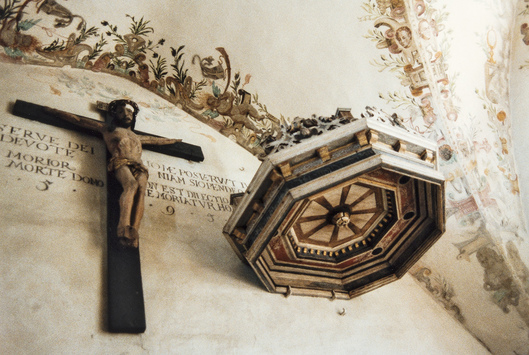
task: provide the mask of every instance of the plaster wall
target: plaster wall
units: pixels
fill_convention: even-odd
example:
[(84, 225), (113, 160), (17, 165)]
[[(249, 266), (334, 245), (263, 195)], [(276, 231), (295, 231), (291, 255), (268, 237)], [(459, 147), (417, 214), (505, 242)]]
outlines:
[[(326, 299), (282, 296), (267, 293), (249, 268), (236, 257), (220, 232), (229, 215), (226, 207), (202, 205), (211, 195), (221, 201), (230, 194), (198, 186), (199, 178), (186, 172), (200, 173), (227, 179), (225, 185), (239, 189), (249, 182), (260, 162), (227, 138), (149, 92), (120, 78), (68, 68), (60, 69), (0, 64), (1, 95), (0, 190), (1, 229), (0, 248), (0, 349), (3, 354), (59, 354), (90, 353), (94, 354), (227, 353), (438, 354), (487, 354), (487, 350), (433, 300), (410, 276), (350, 301), (331, 301)], [(144, 159), (150, 166), (151, 195), (147, 200), (140, 245), (147, 324), (147, 332), (139, 335), (105, 333), (106, 310), (105, 257), (106, 193), (104, 187), (76, 180), (74, 173), (105, 183), (105, 149), (100, 140), (13, 116), (9, 109), (17, 98), (95, 118), (99, 116), (91, 105), (98, 100), (107, 101), (125, 96), (136, 100), (143, 111), (136, 128), (176, 138), (202, 146), (206, 159), (202, 164), (145, 152)], [(48, 160), (60, 162), (64, 174), (56, 177), (34, 169)], [(195, 197), (195, 202), (155, 197), (162, 185), (173, 188), (172, 195)], [(178, 170), (173, 179), (159, 173), (163, 166)], [(64, 150), (82, 144), (86, 149)]]
[[(261, 115), (269, 114), (278, 119), (333, 114), (337, 107), (351, 107), (355, 118), (362, 114), (365, 104), (398, 114), (408, 129), (439, 143), (440, 166), (446, 178), (447, 232), (409, 273), (442, 307), (495, 354), (527, 353), (529, 321), (529, 270), (525, 264), (529, 254), (523, 211), (527, 195), (525, 100), (528, 46), (524, 42), (529, 13), (526, 0), (470, 0), (463, 3), (446, 0), (411, 0), (253, 1), (247, 0), (217, 1), (115, 1), (110, 9), (105, 1), (56, 1), (67, 10), (52, 13), (38, 8), (53, 1), (5, 0), (3, 6), (26, 3), (17, 32), (10, 26), (16, 13), (5, 11), (0, 14), (0, 62), (26, 64), (5, 69), (0, 76), (6, 103), (16, 97), (97, 118), (93, 103), (127, 96), (139, 101), (143, 112), (138, 128), (203, 146), (207, 161), (200, 165), (147, 153), (144, 158), (151, 163), (151, 188), (143, 234), (142, 257), (147, 258), (152, 232), (161, 243), (151, 248), (162, 265), (177, 259), (170, 272), (151, 272), (148, 280), (191, 288), (187, 298), (201, 300), (188, 311), (205, 319), (216, 319), (197, 311), (198, 305), (205, 306), (219, 293), (208, 285), (226, 285), (225, 280), (212, 282), (212, 275), (239, 275), (235, 278), (261, 292), (253, 274), (233, 259), (219, 232), (228, 213), (207, 199), (228, 198), (192, 183), (186, 173), (207, 173), (243, 189), (259, 162), (224, 136), (234, 138), (247, 149), (254, 149), (272, 123), (270, 117), (256, 120), (256, 136), (247, 129), (234, 130), (235, 112), (225, 112), (215, 105), (223, 92), (240, 100), (238, 88), (252, 95), (251, 104)], [(5, 229), (15, 239), (5, 251), (10, 269), (21, 258), (11, 251), (21, 247), (39, 251), (55, 241), (72, 259), (79, 249), (98, 254), (94, 280), (103, 283), (104, 261), (104, 188), (84, 183), (76, 174), (102, 182), (104, 148), (96, 140), (26, 122), (5, 114), (5, 124), (35, 132), (31, 141), (15, 141), (11, 133), (0, 142), (3, 174), (6, 182), (2, 186), (3, 210), (14, 216)], [(68, 178), (45, 176), (35, 171), (36, 159), (42, 156), (69, 163), (75, 170), (63, 169)], [(195, 60), (196, 55), (224, 61), (225, 77), (212, 79)], [(70, 158), (38, 143), (52, 135), (62, 149), (72, 142), (76, 148), (82, 144), (90, 150), (73, 149)], [(71, 267), (38, 267), (43, 276), (56, 269), (79, 273), (79, 286), (89, 279), (77, 257)], [(179, 94), (175, 78), (184, 83), (184, 72), (196, 88), (192, 101)], [(27, 257), (28, 263), (47, 262), (56, 254), (53, 249), (39, 257)], [(189, 267), (194, 280), (206, 280), (206, 284), (186, 284), (182, 265)], [(248, 329), (243, 311), (234, 311), (231, 307), (223, 307)], [(97, 284), (97, 304), (104, 309), (104, 285)], [(302, 328), (301, 340), (316, 338), (315, 333)], [(123, 39), (134, 32), (142, 47)], [(164, 166), (175, 167), (175, 174), (163, 175)], [(411, 36), (397, 37), (391, 35), (399, 29)], [(278, 318), (294, 317), (285, 311), (277, 311)], [(183, 301), (181, 314), (192, 320)], [(29, 154), (21, 166), (17, 153)], [(269, 302), (296, 302), (275, 297)], [(105, 324), (102, 309), (96, 324)], [(229, 53), (231, 67), (219, 50)], [(149, 327), (153, 306), (147, 305)], [(170, 102), (194, 116), (187, 116)], [(65, 66), (65, 70), (45, 69)], [(210, 250), (225, 250), (218, 255)]]

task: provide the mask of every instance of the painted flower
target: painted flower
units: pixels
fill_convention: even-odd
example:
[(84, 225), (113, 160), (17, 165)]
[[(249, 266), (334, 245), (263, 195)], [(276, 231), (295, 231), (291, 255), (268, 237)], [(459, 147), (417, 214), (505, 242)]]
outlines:
[(507, 116), (504, 110), (501, 111), (497, 113), (497, 118), (500, 122), (504, 122)]

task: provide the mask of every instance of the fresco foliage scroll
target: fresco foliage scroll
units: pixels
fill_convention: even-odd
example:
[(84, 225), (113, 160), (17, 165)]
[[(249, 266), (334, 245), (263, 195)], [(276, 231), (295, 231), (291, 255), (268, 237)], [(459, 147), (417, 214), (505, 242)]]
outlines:
[[(363, 15), (358, 19), (374, 24), (363, 36), (380, 50), (380, 56), (369, 61), (383, 75), (392, 75), (399, 79), (402, 90), (379, 93), (379, 97), (399, 113), (408, 129), (430, 138), (437, 140), (441, 159), (439, 164), (447, 179), (447, 217), (455, 218), (458, 228), (468, 232), (465, 241), (449, 235), (459, 252), (458, 263), (477, 262), (483, 269), (483, 288), (490, 293), (492, 302), (505, 312), (515, 309), (528, 326), (527, 297), (523, 286), (526, 282), (523, 270), (527, 269), (513, 251), (526, 233), (521, 211), (518, 182), (512, 148), (508, 84), (510, 41), (510, 26), (514, 12), (512, 5), (491, 1), (490, 7), (499, 7), (493, 12), (506, 14), (483, 33), (477, 33), (477, 42), (483, 51), (483, 87), (457, 86), (458, 73), (451, 72), (448, 65), (452, 40), (452, 29), (445, 26), (449, 15), (444, 2), (436, 0), (399, 0), (395, 1), (372, 0), (362, 3)], [(468, 96), (484, 109), (467, 111), (460, 106), (460, 98)], [(426, 265), (422, 271), (413, 274), (429, 292), (438, 293), (430, 284), (430, 278), (425, 276)], [(442, 298), (441, 303), (450, 308), (455, 289), (450, 290), (450, 299)], [(529, 26), (522, 24), (520, 30), (524, 39), (528, 38)], [(464, 323), (464, 308), (458, 309), (455, 317)], [(496, 246), (508, 243), (506, 248)], [(526, 8), (520, 15), (528, 13)]]
[[(503, 26), (491, 27), (480, 39), (484, 51), (483, 68), (485, 86), (472, 89), (472, 96), (483, 104), (483, 111), (474, 116), (465, 113), (458, 101), (457, 73), (451, 72), (447, 64), (450, 53), (450, 31), (445, 26), (448, 14), (438, 0), (370, 0), (361, 5), (363, 13), (358, 20), (371, 22), (373, 26), (364, 36), (380, 50), (380, 55), (369, 62), (383, 75), (395, 75), (403, 87), (399, 90), (379, 93), (379, 98), (398, 111), (407, 129), (437, 141), (441, 158), (440, 165), (447, 179), (447, 216), (456, 219), (459, 226), (473, 231), (466, 240), (453, 243), (460, 256), (456, 262), (463, 263), (472, 258), (476, 263), (478, 253), (484, 272), (484, 287), (497, 299), (496, 304), (503, 310), (520, 309), (525, 299), (524, 287), (512, 288), (510, 281), (517, 285), (526, 279), (522, 262), (517, 263), (515, 246), (511, 245), (508, 253), (495, 249), (491, 232), (482, 232), (485, 225), (495, 230), (526, 231), (511, 205), (519, 205), (519, 189), (512, 151), (509, 105), (504, 96), (505, 74), (509, 67), (507, 58), (502, 58), (500, 53), (508, 53), (509, 45), (501, 40), (508, 34)], [(291, 144), (284, 135), (285, 117), (272, 114), (251, 87), (251, 74), (235, 70), (227, 48), (220, 45), (206, 53), (188, 53), (185, 43), (170, 43), (164, 38), (156, 38), (156, 29), (149, 19), (141, 16), (123, 14), (129, 23), (127, 27), (117, 26), (104, 17), (96, 24), (85, 21), (83, 15), (70, 11), (68, 2), (52, 0), (0, 0), (0, 60), (5, 62), (60, 67), (64, 66), (119, 76), (155, 93), (226, 136), (231, 138), (255, 155), (262, 157), (267, 153), (263, 147), (270, 142)], [(297, 122), (300, 128), (293, 136), (305, 130), (313, 135), (312, 120), (324, 121), (314, 117)], [(491, 280), (499, 269), (516, 275), (512, 279)], [(529, 27), (524, 22), (519, 29), (525, 44), (529, 43)], [(449, 297), (444, 301), (452, 310), (452, 288), (447, 288)], [(525, 8), (518, 16), (528, 16)], [(331, 126), (337, 123), (332, 120), (324, 123)], [(513, 270), (521, 270), (518, 277)]]
[[(81, 15), (73, 13), (66, 7), (54, 0), (4, 0), (0, 16), (0, 60), (6, 62), (60, 67), (67, 66), (120, 76), (155, 93), (235, 141), (256, 156), (263, 157), (264, 151), (261, 145), (264, 141), (277, 138), (280, 131), (280, 120), (269, 112), (265, 104), (259, 101), (258, 94), (247, 91), (245, 87), (251, 80), (251, 74), (242, 75), (232, 69), (228, 52), (222, 47), (217, 47), (206, 56), (195, 54), (191, 57), (186, 51), (185, 44), (168, 44), (164, 38), (156, 38), (154, 28), (149, 19), (125, 14), (129, 22), (129, 28), (120, 28), (104, 18), (98, 25), (89, 25)], [(164, 49), (170, 47), (170, 56), (163, 56)], [(52, 19), (53, 27), (48, 27), (42, 24)]]

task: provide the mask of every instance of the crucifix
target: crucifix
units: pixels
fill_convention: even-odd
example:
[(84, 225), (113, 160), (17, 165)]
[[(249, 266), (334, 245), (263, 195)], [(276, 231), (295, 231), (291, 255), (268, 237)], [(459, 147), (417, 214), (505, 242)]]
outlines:
[(202, 162), (204, 158), (201, 148), (178, 140), (149, 135), (134, 129), (137, 114), (139, 110), (137, 104), (129, 100), (115, 100), (108, 105), (98, 102), (98, 107), (106, 112), (106, 122), (100, 121), (28, 102), (17, 100), (13, 108), (13, 114), (47, 124), (103, 138), (108, 149), (107, 198), (107, 259), (108, 331), (119, 333), (143, 333), (146, 328), (139, 249), (139, 227), (143, 213), (145, 188), (148, 176), (148, 172), (141, 160), (142, 148), (160, 153), (193, 161)]

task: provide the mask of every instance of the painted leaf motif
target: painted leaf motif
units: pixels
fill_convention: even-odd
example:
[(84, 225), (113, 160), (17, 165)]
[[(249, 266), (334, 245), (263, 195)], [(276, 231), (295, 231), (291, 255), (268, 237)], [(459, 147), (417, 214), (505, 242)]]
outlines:
[(42, 20), (40, 19), (36, 19), (38, 20), (24, 20), (20, 22), (19, 21), (18, 27), (20, 30), (25, 31), (29, 30), (31, 28), (39, 22)]
[(218, 98), (220, 96), (221, 90), (218, 86), (217, 87), (214, 81), (212, 84), (212, 90), (215, 97)]
[(219, 116), (219, 113), (216, 111), (212, 111), (210, 108), (202, 113), (203, 116), (210, 117), (212, 119), (213, 119)]

